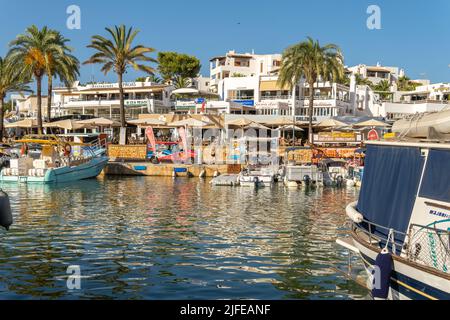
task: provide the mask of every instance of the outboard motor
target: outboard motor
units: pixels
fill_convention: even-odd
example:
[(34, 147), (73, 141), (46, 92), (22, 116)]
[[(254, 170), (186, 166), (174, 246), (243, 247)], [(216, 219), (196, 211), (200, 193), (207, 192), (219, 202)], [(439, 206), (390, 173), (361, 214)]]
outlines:
[(254, 177), (253, 180), (253, 181), (255, 185), (255, 187), (258, 187), (259, 185), (259, 178), (258, 177)]
[(337, 175), (336, 182), (337, 186), (340, 187), (343, 185), (344, 180), (342, 176), (340, 174), (338, 177)]
[(393, 269), (393, 261), (391, 255), (387, 249), (383, 249), (381, 253), (376, 257), (373, 273), (372, 291), (372, 295), (374, 299), (387, 299), (388, 297), (390, 285), (390, 280)]
[(309, 186), (311, 182), (311, 179), (309, 175), (305, 175), (303, 178), (303, 180), (306, 186)]
[(4, 191), (0, 189), (0, 226), (4, 227), (7, 230), (9, 230), (9, 227), (12, 225), (13, 221), (9, 197)]

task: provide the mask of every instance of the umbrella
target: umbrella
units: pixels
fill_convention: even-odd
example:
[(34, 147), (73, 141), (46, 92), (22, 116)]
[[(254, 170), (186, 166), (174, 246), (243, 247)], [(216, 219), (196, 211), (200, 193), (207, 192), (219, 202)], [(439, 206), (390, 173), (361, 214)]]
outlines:
[(318, 124), (317, 124), (314, 126), (320, 128), (337, 127), (342, 127), (347, 126), (347, 124), (343, 122), (333, 119), (328, 119), (324, 120)]
[(270, 121), (271, 120), (263, 122), (267, 125), (280, 126), (293, 124), (294, 120), (295, 119), (291, 118), (281, 117), (283, 118), (278, 118), (274, 120)]
[(172, 91), (172, 94), (198, 94), (199, 92), (200, 91), (194, 88), (181, 88)]
[(290, 125), (286, 125), (279, 128), (283, 131), (286, 131), (293, 130), (298, 131), (303, 131), (305, 130), (297, 126)]
[(228, 126), (234, 126), (243, 127), (248, 126), (253, 123), (255, 123), (255, 122), (250, 120), (246, 118), (240, 118), (233, 120), (227, 123)]
[(112, 120), (101, 117), (100, 118), (96, 118), (78, 121), (77, 120), (78, 124), (94, 126), (105, 127), (119, 127), (120, 125), (119, 123)]
[(69, 130), (75, 130), (84, 128), (88, 127), (88, 126), (81, 124), (74, 120), (70, 119), (65, 119), (67, 120), (63, 120), (47, 123), (43, 125), (43, 126), (47, 128), (59, 128)]
[(9, 123), (5, 125), (5, 128), (33, 128), (38, 126), (37, 121), (36, 119), (25, 119), (13, 123)]
[(144, 119), (140, 119), (127, 121), (129, 124), (143, 126), (165, 126), (166, 124), (166, 122), (158, 119), (152, 118), (148, 118)]
[(353, 125), (355, 127), (390, 127), (390, 125), (381, 121), (375, 120), (376, 119), (372, 119), (370, 120), (358, 123)]
[(252, 123), (244, 127), (247, 128), (258, 129), (271, 130), (271, 129), (261, 124), (254, 122), (252, 122)]
[(193, 118), (189, 118), (187, 119), (186, 119), (170, 123), (168, 126), (175, 127), (184, 127), (182, 126), (191, 127), (201, 127), (206, 126), (211, 124), (208, 120), (208, 122), (197, 120)]

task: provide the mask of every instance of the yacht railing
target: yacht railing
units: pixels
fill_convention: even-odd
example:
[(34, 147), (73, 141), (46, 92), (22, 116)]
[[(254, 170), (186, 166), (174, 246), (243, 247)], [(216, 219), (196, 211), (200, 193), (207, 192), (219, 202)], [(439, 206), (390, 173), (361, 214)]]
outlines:
[(426, 227), (418, 225), (410, 225), (408, 241), (406, 246), (407, 258), (411, 261), (426, 265), (444, 272), (448, 273), (450, 265), (450, 230), (442, 230), (431, 227)]
[[(353, 223), (353, 231), (362, 231), (368, 238), (369, 243), (373, 245), (378, 243), (379, 245), (384, 244), (390, 246), (391, 252), (397, 255), (397, 248), (402, 248), (403, 244), (396, 239), (404, 239), (408, 234), (393, 229), (382, 226), (364, 219), (360, 224)], [(383, 237), (375, 234), (375, 230), (382, 231), (389, 235), (387, 237)], [(367, 225), (367, 228), (363, 228), (363, 224)]]
[[(450, 266), (450, 230), (444, 230), (433, 227), (420, 226), (415, 224), (411, 225), (407, 233), (402, 232), (365, 220), (360, 223), (352, 223), (352, 231), (363, 232), (367, 237), (368, 242), (372, 245), (376, 245), (380, 247), (388, 247), (393, 254), (405, 258), (409, 261), (413, 262), (447, 273)], [(387, 238), (374, 233), (375, 230), (388, 234)], [(402, 244), (398, 239), (405, 240)]]

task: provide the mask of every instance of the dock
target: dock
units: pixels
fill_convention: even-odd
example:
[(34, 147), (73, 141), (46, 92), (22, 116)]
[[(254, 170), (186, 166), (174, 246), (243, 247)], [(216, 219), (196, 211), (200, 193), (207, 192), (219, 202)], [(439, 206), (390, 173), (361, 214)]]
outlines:
[(104, 169), (104, 175), (139, 176), (150, 176), (171, 177), (175, 176), (196, 177), (213, 177), (218, 174), (223, 175), (229, 173), (230, 169), (228, 165), (206, 165), (184, 164), (174, 164), (170, 163), (158, 164), (153, 164), (150, 162), (130, 162), (110, 161)]

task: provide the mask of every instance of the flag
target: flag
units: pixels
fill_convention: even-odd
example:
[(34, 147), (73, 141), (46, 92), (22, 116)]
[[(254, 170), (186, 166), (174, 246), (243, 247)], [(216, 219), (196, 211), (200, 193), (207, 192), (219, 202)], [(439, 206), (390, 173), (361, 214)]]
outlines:
[(206, 101), (203, 101), (202, 103), (201, 112), (204, 113), (206, 108)]
[(155, 153), (156, 153), (156, 141), (153, 129), (152, 127), (147, 127), (145, 131), (147, 137), (152, 151)]
[(181, 128), (178, 128), (179, 135), (182, 141), (182, 143), (184, 151), (184, 160), (187, 160), (188, 158), (188, 147), (186, 131), (184, 127), (179, 127)]

